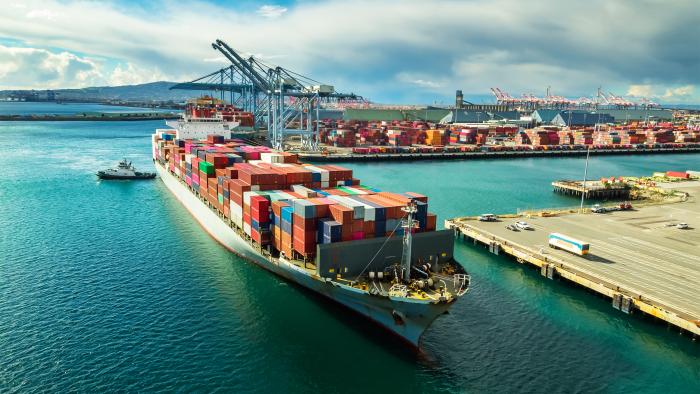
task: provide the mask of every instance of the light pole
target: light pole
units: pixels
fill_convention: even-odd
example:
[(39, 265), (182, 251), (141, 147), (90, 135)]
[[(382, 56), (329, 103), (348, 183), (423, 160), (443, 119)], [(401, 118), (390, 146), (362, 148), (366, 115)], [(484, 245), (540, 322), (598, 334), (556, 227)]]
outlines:
[(585, 165), (584, 173), (583, 186), (581, 201), (580, 206), (580, 212), (583, 213), (583, 208), (585, 196), (586, 189), (587, 171), (589, 158), (590, 150), (590, 144), (587, 148), (587, 151)]

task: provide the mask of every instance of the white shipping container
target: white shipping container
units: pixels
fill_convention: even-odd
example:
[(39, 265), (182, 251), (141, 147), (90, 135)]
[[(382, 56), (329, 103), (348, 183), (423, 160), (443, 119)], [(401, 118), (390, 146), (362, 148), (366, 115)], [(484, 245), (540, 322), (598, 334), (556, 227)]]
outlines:
[(336, 201), (341, 205), (345, 206), (345, 207), (353, 209), (353, 219), (363, 219), (365, 212), (365, 208), (363, 204), (349, 198), (343, 196), (329, 195), (328, 198), (332, 200)]
[(313, 190), (306, 187), (302, 185), (292, 185), (291, 187), (293, 192), (297, 193), (307, 198), (312, 198), (317, 196), (317, 193)]
[(237, 204), (232, 200), (230, 200), (230, 211), (232, 215), (235, 215), (242, 218), (243, 214), (243, 207)]
[(321, 182), (328, 182), (329, 180), (329, 171), (315, 166), (307, 165), (303, 167), (307, 168), (306, 169), (316, 173), (320, 173), (321, 177)]

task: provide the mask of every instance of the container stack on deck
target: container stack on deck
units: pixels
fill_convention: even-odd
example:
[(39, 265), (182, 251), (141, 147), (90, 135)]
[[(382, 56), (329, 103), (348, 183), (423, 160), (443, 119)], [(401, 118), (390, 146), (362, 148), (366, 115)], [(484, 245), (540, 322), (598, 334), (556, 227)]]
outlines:
[(240, 141), (212, 135), (206, 141), (176, 140), (174, 130), (159, 130), (153, 137), (156, 143), (154, 157), (234, 225), (260, 246), (273, 248), (291, 258), (312, 259), (317, 251), (315, 245), (403, 234), (400, 224), (403, 213), (401, 209), (414, 199), (418, 207), (416, 232), (432, 231), (436, 229), (436, 216), (428, 212), (427, 197), (414, 193), (395, 193), (383, 192), (360, 184), (358, 179), (353, 178), (352, 170), (332, 165), (311, 165), (298, 163), (296, 155), (273, 151), (267, 147), (249, 146)]

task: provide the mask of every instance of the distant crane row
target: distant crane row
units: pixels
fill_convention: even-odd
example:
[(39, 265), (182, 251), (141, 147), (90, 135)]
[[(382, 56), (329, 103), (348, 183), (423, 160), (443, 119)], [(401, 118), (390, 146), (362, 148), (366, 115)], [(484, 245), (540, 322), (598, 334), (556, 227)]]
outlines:
[(547, 94), (543, 97), (537, 97), (531, 94), (524, 94), (520, 97), (513, 97), (508, 93), (498, 88), (490, 88), (496, 99), (498, 104), (527, 109), (548, 108), (566, 109), (575, 108), (595, 108), (601, 106), (608, 106), (620, 108), (628, 108), (637, 107), (648, 108), (657, 107), (660, 105), (646, 98), (642, 98), (638, 104), (621, 96), (617, 96), (611, 93), (605, 93), (599, 88), (595, 98), (585, 97), (581, 97), (577, 99), (571, 99), (551, 94), (550, 88), (547, 88)]

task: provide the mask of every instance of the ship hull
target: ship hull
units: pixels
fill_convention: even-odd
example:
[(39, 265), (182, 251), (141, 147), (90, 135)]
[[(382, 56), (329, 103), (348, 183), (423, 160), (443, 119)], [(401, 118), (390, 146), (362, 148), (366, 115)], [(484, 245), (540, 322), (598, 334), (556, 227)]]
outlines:
[(400, 299), (372, 295), (368, 292), (312, 275), (303, 269), (283, 258), (274, 258), (266, 256), (243, 238), (178, 179), (170, 173), (156, 161), (155, 166), (160, 178), (171, 192), (209, 234), (213, 238), (230, 251), (292, 282), (296, 283), (336, 302), (379, 324), (414, 347), (418, 347), (421, 335), (435, 319), (446, 312), (453, 302), (429, 302), (421, 300)]
[(133, 179), (135, 180), (150, 179), (154, 179), (157, 175), (154, 173), (138, 175), (113, 175), (101, 173), (96, 174), (100, 179), (111, 180), (129, 180)]

